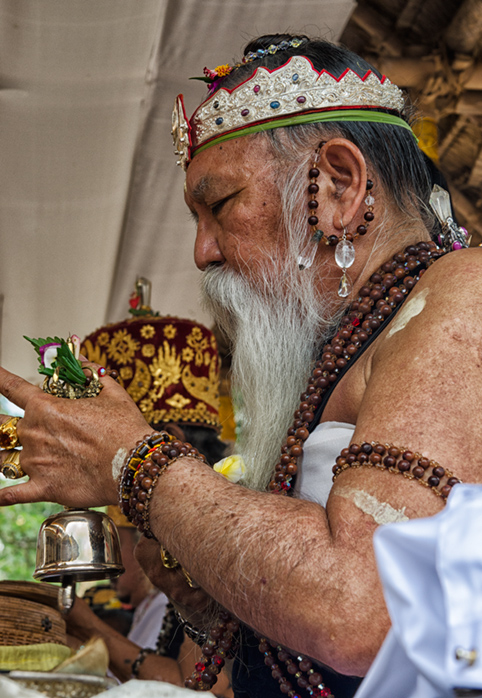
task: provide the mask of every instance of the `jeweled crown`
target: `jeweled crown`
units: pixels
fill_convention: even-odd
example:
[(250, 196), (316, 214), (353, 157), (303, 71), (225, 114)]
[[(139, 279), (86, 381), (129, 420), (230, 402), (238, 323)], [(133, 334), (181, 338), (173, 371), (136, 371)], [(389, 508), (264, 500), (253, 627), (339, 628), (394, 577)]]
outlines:
[(232, 89), (221, 88), (201, 104), (188, 123), (183, 110), (182, 99), (178, 98), (173, 125), (174, 142), (182, 165), (186, 166), (195, 151), (223, 134), (241, 131), (262, 123), (274, 121), (304, 113), (343, 109), (356, 109), (379, 108), (400, 112), (405, 104), (402, 91), (385, 76), (379, 77), (370, 70), (362, 77), (350, 69), (346, 69), (338, 79), (325, 70), (317, 71), (309, 59), (303, 56), (293, 56), (282, 66), (272, 70), (260, 66), (249, 79)]

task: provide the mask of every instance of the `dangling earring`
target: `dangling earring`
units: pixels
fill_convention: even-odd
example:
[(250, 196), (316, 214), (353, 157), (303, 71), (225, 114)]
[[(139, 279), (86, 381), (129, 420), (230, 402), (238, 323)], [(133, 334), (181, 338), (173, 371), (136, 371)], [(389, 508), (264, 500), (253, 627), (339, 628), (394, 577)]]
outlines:
[(329, 236), (327, 243), (331, 245), (336, 245), (335, 256), (335, 261), (338, 267), (342, 269), (342, 273), (337, 294), (344, 299), (351, 293), (353, 287), (350, 278), (345, 271), (355, 262), (355, 249), (353, 243), (354, 239), (367, 233), (368, 227), (375, 217), (373, 211), (375, 200), (370, 190), (374, 187), (372, 180), (367, 179), (365, 204), (367, 205), (367, 210), (364, 215), (366, 223), (358, 226), (355, 235), (349, 234), (342, 220), (343, 236), (337, 240), (336, 236)]
[(308, 242), (298, 256), (297, 261), (300, 270), (310, 268), (313, 264), (320, 241), (324, 238), (324, 234), (322, 230), (318, 228), (319, 219), (315, 212), (318, 207), (318, 203), (316, 196), (319, 190), (317, 179), (320, 173), (318, 167), (318, 160), (321, 149), (326, 142), (322, 140), (315, 152), (314, 162), (309, 172), (310, 183), (308, 187), (308, 192), (310, 196), (308, 203), (309, 214), (308, 221), (312, 233)]
[(451, 203), (449, 193), (439, 185), (435, 184), (432, 189), (429, 201), (430, 205), (436, 216), (440, 225), (440, 231), (436, 241), (443, 250), (447, 252), (468, 247), (470, 244), (470, 239), (467, 231), (464, 227), (458, 226), (452, 217)]
[(353, 287), (350, 279), (346, 272), (347, 269), (352, 266), (355, 260), (355, 249), (353, 243), (347, 239), (347, 230), (342, 222), (343, 234), (339, 240), (335, 250), (335, 261), (338, 267), (342, 269), (342, 275), (339, 283), (338, 294), (340, 297), (345, 298), (351, 293)]
[(367, 232), (369, 224), (373, 221), (375, 217), (373, 211), (373, 207), (375, 203), (375, 199), (371, 193), (371, 191), (374, 185), (372, 180), (367, 179), (366, 188), (366, 194), (365, 203), (367, 206), (367, 210), (364, 215), (366, 223), (358, 226), (357, 228), (355, 238), (359, 235), (364, 236)]

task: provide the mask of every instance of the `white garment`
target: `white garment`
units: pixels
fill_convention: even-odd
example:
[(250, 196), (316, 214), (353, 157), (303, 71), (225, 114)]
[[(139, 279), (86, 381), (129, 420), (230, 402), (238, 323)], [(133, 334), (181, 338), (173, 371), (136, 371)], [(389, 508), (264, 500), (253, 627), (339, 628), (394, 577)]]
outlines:
[(154, 588), (137, 607), (134, 613), (132, 625), (127, 638), (142, 648), (150, 648), (155, 649), (158, 636), (160, 632), (168, 601), (166, 595)]
[[(378, 528), (374, 540), (377, 562), (393, 626), (357, 693), (355, 698), (453, 698), (453, 687), (482, 689), (482, 485), (457, 485), (449, 497), (445, 509), (435, 516)], [(477, 651), (474, 664), (456, 658), (457, 648)]]
[(338, 422), (321, 422), (310, 435), (304, 446), (302, 464), (296, 480), (295, 493), (303, 499), (314, 501), (325, 507), (332, 484), (332, 468), (342, 449), (349, 445), (355, 429), (354, 425)]

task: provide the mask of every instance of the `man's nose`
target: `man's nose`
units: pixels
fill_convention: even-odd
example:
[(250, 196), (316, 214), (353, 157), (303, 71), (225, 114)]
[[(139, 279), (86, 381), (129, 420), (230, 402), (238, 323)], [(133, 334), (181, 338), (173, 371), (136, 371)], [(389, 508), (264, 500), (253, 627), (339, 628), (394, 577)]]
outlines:
[(218, 244), (217, 238), (213, 231), (209, 229), (209, 227), (199, 223), (198, 226), (194, 252), (194, 257), (196, 265), (202, 272), (212, 263), (223, 263), (225, 260)]

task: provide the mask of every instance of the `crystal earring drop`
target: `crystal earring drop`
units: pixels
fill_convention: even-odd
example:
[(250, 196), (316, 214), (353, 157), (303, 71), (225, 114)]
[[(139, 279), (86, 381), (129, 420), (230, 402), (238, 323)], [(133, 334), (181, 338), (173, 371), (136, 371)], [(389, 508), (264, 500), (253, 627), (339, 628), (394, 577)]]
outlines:
[(298, 257), (297, 261), (300, 271), (311, 267), (314, 261), (319, 242), (323, 239), (323, 230), (317, 229), (306, 245), (303, 249)]
[(340, 297), (345, 298), (351, 293), (353, 287), (350, 279), (347, 273), (347, 269), (352, 266), (355, 260), (355, 248), (351, 241), (347, 240), (347, 232), (346, 227), (343, 226), (343, 235), (336, 246), (335, 253), (335, 261), (338, 267), (342, 269), (342, 274), (339, 285), (338, 294)]

